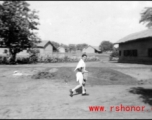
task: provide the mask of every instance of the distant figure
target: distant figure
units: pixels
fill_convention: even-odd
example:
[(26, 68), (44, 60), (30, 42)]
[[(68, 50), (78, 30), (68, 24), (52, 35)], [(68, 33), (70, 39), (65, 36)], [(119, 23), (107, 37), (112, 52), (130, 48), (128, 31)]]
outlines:
[(85, 86), (86, 79), (84, 79), (84, 75), (83, 74), (87, 72), (89, 72), (85, 70), (86, 66), (85, 62), (84, 61), (86, 60), (87, 56), (86, 54), (82, 54), (82, 57), (78, 63), (77, 66), (74, 71), (76, 71), (76, 81), (80, 82), (78, 83), (80, 84), (75, 87), (76, 88), (70, 89), (70, 96), (72, 97), (73, 96), (73, 92), (80, 88), (81, 86), (82, 88), (82, 95), (86, 95), (86, 91)]

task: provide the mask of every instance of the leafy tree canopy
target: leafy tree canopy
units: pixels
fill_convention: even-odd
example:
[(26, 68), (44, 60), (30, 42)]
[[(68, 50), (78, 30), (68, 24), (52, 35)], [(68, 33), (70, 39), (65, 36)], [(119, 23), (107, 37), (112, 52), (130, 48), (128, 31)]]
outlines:
[(151, 28), (152, 26), (152, 7), (145, 7), (145, 9), (141, 14), (141, 18), (139, 22), (142, 23), (140, 22), (147, 23), (146, 26), (146, 27)]
[(15, 60), (16, 56), (17, 53), (27, 48), (29, 48), (35, 45), (36, 42), (40, 41), (40, 37), (39, 39), (34, 31), (34, 30), (38, 30), (37, 26), (40, 24), (38, 22), (39, 18), (37, 14), (36, 16), (37, 11), (33, 10), (32, 12), (29, 7), (30, 5), (25, 1), (5, 1), (1, 4), (0, 5), (0, 39), (1, 37), (0, 45), (9, 48), (9, 51), (12, 56), (12, 59)]
[(100, 50), (103, 51), (108, 51), (113, 49), (113, 43), (109, 42), (111, 41), (106, 41), (106, 39), (104, 42), (103, 40), (99, 46)]

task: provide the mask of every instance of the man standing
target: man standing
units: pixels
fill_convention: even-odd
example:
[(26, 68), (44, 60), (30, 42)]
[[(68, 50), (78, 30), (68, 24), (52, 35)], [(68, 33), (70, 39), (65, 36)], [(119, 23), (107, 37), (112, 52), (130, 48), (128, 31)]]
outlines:
[(76, 81), (80, 82), (78, 83), (80, 84), (75, 87), (76, 88), (70, 89), (70, 96), (72, 97), (73, 96), (73, 92), (80, 88), (81, 86), (82, 88), (82, 95), (86, 95), (85, 85), (86, 79), (85, 80), (83, 74), (87, 72), (89, 72), (85, 70), (86, 66), (85, 62), (84, 61), (86, 60), (87, 56), (86, 54), (82, 54), (82, 57), (78, 63), (76, 69), (75, 67), (76, 75)]

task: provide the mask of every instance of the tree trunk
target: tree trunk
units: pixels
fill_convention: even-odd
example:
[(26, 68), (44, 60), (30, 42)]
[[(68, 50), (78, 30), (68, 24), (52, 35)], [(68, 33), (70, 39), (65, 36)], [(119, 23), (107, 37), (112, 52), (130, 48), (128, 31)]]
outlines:
[(15, 64), (16, 64), (16, 53), (13, 53), (12, 56), (11, 60), (12, 58), (12, 63)]
[(10, 61), (8, 61), (12, 64), (15, 64), (16, 62), (16, 54), (17, 54), (14, 49), (10, 49), (10, 53), (11, 57), (10, 55)]

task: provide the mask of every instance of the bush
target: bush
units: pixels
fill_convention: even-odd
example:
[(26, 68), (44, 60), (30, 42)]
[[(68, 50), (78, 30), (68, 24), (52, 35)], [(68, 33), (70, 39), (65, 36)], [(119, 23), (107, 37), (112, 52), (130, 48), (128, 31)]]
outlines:
[[(65, 56), (61, 57), (55, 56), (49, 56), (37, 57), (39, 56), (34, 54), (29, 57), (17, 57), (16, 59), (16, 63), (19, 64), (25, 64), (40, 63), (56, 63), (71, 62), (78, 62), (80, 59), (80, 55), (79, 57), (75, 56)], [(86, 61), (90, 62), (93, 61), (99, 61), (99, 58), (95, 56), (88, 56)], [(0, 58), (0, 64), (9, 64), (8, 59), (7, 61), (7, 57), (3, 57), (5, 56), (1, 57)]]
[(0, 56), (0, 64), (6, 64), (7, 62), (6, 63), (7, 59), (5, 56)]
[(0, 64), (10, 64), (9, 57), (7, 56), (0, 56)]
[[(39, 63), (57, 63), (61, 62), (59, 63), (66, 62), (78, 62), (80, 59), (80, 57), (74, 56), (68, 56), (60, 57), (54, 56), (56, 57), (50, 56), (43, 56), (45, 57), (40, 57), (38, 60)], [(99, 61), (99, 58), (95, 56), (91, 56), (93, 57), (87, 57), (87, 60), (85, 61)]]
[(25, 57), (19, 57), (16, 59), (16, 63), (19, 64), (30, 64), (31, 62), (29, 57), (23, 58)]
[(41, 52), (37, 49), (29, 49), (28, 51), (30, 55), (29, 62), (32, 63), (37, 63), (39, 58), (38, 59), (38, 54)]
[(119, 57), (119, 51), (114, 51), (110, 54), (109, 58), (110, 62), (114, 57)]
[(89, 62), (93, 61), (97, 61), (101, 60), (97, 57), (95, 56), (91, 56), (86, 58), (88, 59), (85, 61), (91, 61)]

